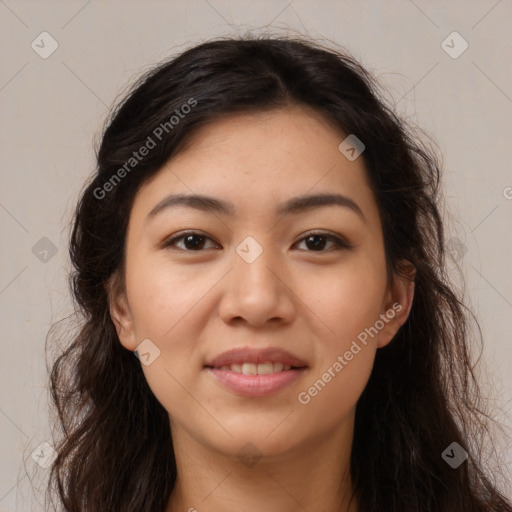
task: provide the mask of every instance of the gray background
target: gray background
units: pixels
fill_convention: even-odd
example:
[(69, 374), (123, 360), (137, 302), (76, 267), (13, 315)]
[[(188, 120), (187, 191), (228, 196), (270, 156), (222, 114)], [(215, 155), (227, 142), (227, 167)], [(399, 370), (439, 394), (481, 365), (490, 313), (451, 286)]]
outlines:
[[(93, 139), (98, 137), (111, 104), (144, 69), (195, 43), (217, 35), (241, 34), (271, 27), (274, 33), (300, 32), (342, 44), (381, 78), (388, 98), (407, 119), (420, 125), (435, 138), (444, 157), (444, 189), (449, 208), (449, 246), (465, 277), (467, 302), (477, 314), (483, 330), (484, 346), (480, 367), (488, 373), (483, 383), (484, 394), (490, 396), (494, 415), (509, 433), (512, 426), (512, 340), (512, 244), (510, 232), (512, 213), (512, 169), (510, 153), (512, 126), (511, 1), (342, 1), (266, 0), (257, 2), (221, 0), (140, 1), (47, 1), (0, 0), (0, 35), (2, 52), (0, 78), (1, 146), (0, 230), (3, 239), (0, 267), (0, 309), (2, 317), (2, 355), (0, 379), (0, 428), (2, 444), (0, 466), (0, 511), (44, 510), (41, 494), (49, 470), (37, 465), (31, 454), (42, 463), (52, 450), (38, 447), (43, 442), (51, 443), (47, 398), (47, 374), (44, 351), (45, 339), (50, 325), (73, 311), (67, 288), (67, 241), (73, 207), (83, 183), (94, 167)], [(512, 450), (500, 436), (496, 448), (504, 473), (510, 475)], [(58, 44), (57, 50), (45, 59), (40, 56), (52, 48), (50, 38), (39, 35), (46, 30)], [(464, 41), (453, 36), (444, 41), (455, 30), (470, 46), (461, 55)]]

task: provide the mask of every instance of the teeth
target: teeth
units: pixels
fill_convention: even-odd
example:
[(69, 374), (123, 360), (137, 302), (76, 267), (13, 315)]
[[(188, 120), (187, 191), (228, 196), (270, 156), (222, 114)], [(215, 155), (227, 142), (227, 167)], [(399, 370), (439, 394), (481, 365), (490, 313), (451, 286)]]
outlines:
[(273, 363), (273, 370), (274, 372), (278, 372), (282, 371), (284, 367), (283, 363)]
[(257, 364), (257, 372), (259, 375), (266, 374), (270, 374), (274, 373), (273, 366), (274, 365), (270, 362), (267, 363)]
[(220, 367), (221, 370), (229, 370), (235, 373), (242, 373), (246, 375), (263, 375), (281, 372), (282, 371), (290, 370), (292, 366), (278, 362), (274, 363), (270, 362), (266, 362), (258, 364), (253, 363), (233, 364), (229, 366), (225, 365)]
[(258, 365), (251, 363), (243, 363), (242, 366), (242, 373), (246, 375), (255, 375), (259, 372), (257, 372), (258, 368), (259, 365)]

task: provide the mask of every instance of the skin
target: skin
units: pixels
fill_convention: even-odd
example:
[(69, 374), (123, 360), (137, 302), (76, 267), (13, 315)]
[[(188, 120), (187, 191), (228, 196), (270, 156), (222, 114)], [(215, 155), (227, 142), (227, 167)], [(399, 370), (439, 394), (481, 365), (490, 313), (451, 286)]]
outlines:
[[(111, 295), (111, 313), (122, 345), (132, 352), (146, 338), (157, 346), (161, 354), (143, 371), (153, 392), (169, 414), (179, 476), (166, 511), (253, 512), (264, 510), (324, 512), (357, 512), (357, 501), (347, 504), (352, 488), (349, 462), (356, 404), (369, 378), (377, 349), (387, 345), (408, 316), (414, 292), (413, 281), (397, 277), (391, 287), (387, 281), (382, 231), (376, 202), (368, 183), (362, 157), (350, 162), (337, 148), (346, 136), (313, 110), (296, 106), (269, 112), (231, 115), (200, 129), (183, 149), (137, 192), (131, 213), (127, 237), (124, 287)], [(280, 346), (308, 363), (308, 368), (299, 380), (270, 397), (242, 397), (220, 385), (204, 368), (205, 362), (230, 348)], [(362, 332), (399, 302), (402, 308), (307, 405), (296, 398), (324, 374)], [(197, 210), (186, 206), (167, 208), (148, 220), (148, 213), (170, 193), (203, 194), (232, 202), (237, 212), (233, 216)], [(276, 206), (292, 197), (321, 192), (343, 194), (357, 203), (364, 214), (364, 220), (349, 208), (333, 205), (317, 207), (304, 212), (276, 215)], [(264, 249), (261, 255), (249, 264), (234, 250), (249, 235)], [(338, 247), (333, 242), (318, 237), (319, 249), (305, 240), (311, 231), (330, 231), (350, 242), (351, 248)], [(178, 236), (185, 230), (194, 230), (207, 237), (198, 251), (181, 239), (164, 248), (162, 243)], [(251, 468), (236, 455), (246, 443), (251, 443), (262, 457)]]

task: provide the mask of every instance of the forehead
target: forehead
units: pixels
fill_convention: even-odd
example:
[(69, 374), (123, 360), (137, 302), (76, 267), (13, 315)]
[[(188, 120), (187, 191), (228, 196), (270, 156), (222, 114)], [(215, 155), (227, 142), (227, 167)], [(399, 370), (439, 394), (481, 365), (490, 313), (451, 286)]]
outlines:
[(134, 206), (142, 214), (146, 214), (169, 193), (200, 194), (221, 198), (234, 204), (237, 213), (269, 212), (278, 203), (284, 203), (288, 198), (314, 193), (339, 193), (350, 197), (368, 211), (370, 217), (376, 213), (376, 207), (368, 180), (363, 158), (349, 161), (337, 148), (347, 135), (328, 121), (319, 113), (308, 107), (294, 107), (264, 112), (236, 114), (226, 116), (198, 129), (179, 153), (171, 158), (138, 192)]

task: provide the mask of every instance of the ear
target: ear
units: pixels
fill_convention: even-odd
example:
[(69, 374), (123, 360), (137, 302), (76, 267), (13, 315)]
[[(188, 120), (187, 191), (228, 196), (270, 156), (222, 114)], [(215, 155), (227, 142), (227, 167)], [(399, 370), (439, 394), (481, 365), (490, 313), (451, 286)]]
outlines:
[(111, 318), (114, 324), (120, 341), (123, 346), (130, 351), (134, 351), (137, 345), (133, 321), (124, 286), (120, 283), (121, 279), (117, 272), (107, 282), (106, 287), (109, 304), (109, 309)]
[(414, 295), (416, 270), (413, 264), (407, 261), (400, 263), (400, 274), (394, 274), (392, 283), (390, 284), (383, 302), (383, 310), (381, 316), (384, 326), (379, 332), (377, 347), (381, 348), (387, 345), (394, 337), (400, 328), (406, 321), (408, 317), (412, 306)]

